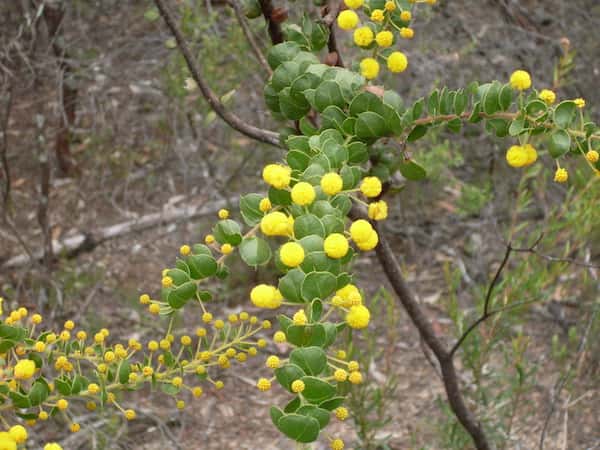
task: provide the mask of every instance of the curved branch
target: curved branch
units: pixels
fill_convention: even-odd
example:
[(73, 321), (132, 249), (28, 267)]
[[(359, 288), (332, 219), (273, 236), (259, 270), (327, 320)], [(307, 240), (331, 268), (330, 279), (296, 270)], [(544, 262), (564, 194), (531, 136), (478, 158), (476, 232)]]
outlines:
[(175, 38), (188, 67), (202, 94), (211, 107), (229, 126), (243, 134), (258, 141), (266, 143), (275, 146), (280, 147), (279, 134), (275, 132), (256, 127), (245, 122), (236, 115), (226, 110), (226, 109), (217, 96), (211, 89), (201, 75), (201, 69), (196, 59), (194, 59), (181, 31), (178, 27), (172, 14), (166, 5), (164, 0), (153, 0), (166, 24)]
[(260, 6), (264, 17), (268, 27), (268, 31), (272, 44), (274, 45), (284, 42), (283, 33), (280, 24), (274, 19), (273, 14), (274, 10), (273, 5), (271, 0), (259, 0)]

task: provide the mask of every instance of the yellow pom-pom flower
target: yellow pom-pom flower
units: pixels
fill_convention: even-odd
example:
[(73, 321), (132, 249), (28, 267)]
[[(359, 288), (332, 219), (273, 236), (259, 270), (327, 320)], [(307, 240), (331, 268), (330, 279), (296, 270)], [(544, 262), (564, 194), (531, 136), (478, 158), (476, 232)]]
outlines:
[(552, 105), (556, 100), (556, 94), (551, 90), (547, 89), (543, 89), (539, 94), (538, 97), (548, 105)]
[(336, 417), (336, 418), (342, 421), (348, 418), (349, 414), (347, 408), (343, 407), (339, 407), (334, 410), (334, 413)]
[(263, 170), (262, 176), (264, 181), (277, 189), (282, 189), (290, 185), (291, 177), (291, 168), (280, 164), (268, 164)]
[(43, 450), (63, 450), (63, 449), (59, 444), (55, 443), (48, 443), (45, 445)]
[(365, 79), (370, 80), (375, 78), (378, 76), (380, 68), (379, 63), (373, 58), (364, 58), (360, 63), (360, 68), (361, 74)]
[(386, 202), (382, 200), (376, 202), (370, 203), (368, 207), (368, 217), (373, 220), (385, 220), (388, 216), (388, 207)]
[(512, 145), (508, 150), (506, 154), (506, 160), (508, 164), (512, 167), (519, 168), (526, 166), (528, 159), (526, 150), (522, 146)]
[(396, 10), (396, 5), (394, 1), (386, 1), (386, 2), (384, 6), (385, 10), (391, 12)]
[(373, 41), (374, 37), (373, 31), (368, 26), (363, 26), (355, 30), (353, 35), (354, 43), (360, 47), (366, 47), (370, 45)]
[(262, 233), (268, 236), (288, 236), (292, 234), (293, 228), (293, 218), (281, 212), (277, 211), (266, 215), (261, 219), (260, 228)]
[(406, 10), (403, 10), (400, 15), (400, 19), (404, 22), (408, 22), (412, 19), (412, 15), (410, 11)]
[(585, 154), (587, 161), (588, 161), (593, 164), (595, 164), (600, 158), (598, 151), (594, 150), (590, 150)]
[(334, 372), (333, 376), (336, 381), (339, 382), (343, 382), (347, 380), (348, 374), (346, 370), (342, 369), (336, 369)]
[(577, 108), (581, 109), (585, 107), (586, 105), (586, 103), (584, 99), (582, 98), (578, 98), (574, 100), (574, 102)]
[(361, 384), (363, 380), (362, 374), (360, 372), (356, 371), (349, 374), (348, 380), (353, 384)]
[(343, 258), (348, 253), (349, 247), (348, 241), (344, 235), (339, 233), (333, 233), (326, 238), (324, 242), (324, 251), (330, 258), (337, 259)]
[(369, 323), (370, 317), (370, 313), (368, 309), (363, 305), (359, 305), (357, 306), (352, 306), (346, 316), (346, 322), (351, 328), (358, 329), (362, 329), (367, 327)]
[(338, 174), (334, 172), (331, 172), (326, 174), (321, 178), (320, 185), (324, 193), (328, 195), (335, 195), (341, 191), (343, 187), (343, 181), (342, 177)]
[(279, 255), (282, 262), (288, 267), (297, 267), (303, 262), (305, 257), (305, 253), (303, 247), (299, 244), (295, 242), (288, 242), (281, 247)]
[(376, 34), (375, 38), (376, 42), (379, 47), (384, 48), (390, 47), (393, 43), (393, 40), (394, 36), (392, 32), (385, 30)]
[(276, 343), (282, 343), (286, 342), (286, 336), (284, 332), (282, 331), (278, 331), (274, 333), (273, 337), (273, 341)]
[(378, 177), (365, 177), (362, 182), (360, 187), (360, 191), (367, 197), (376, 197), (381, 193), (382, 189), (382, 184)]
[(268, 368), (275, 369), (279, 368), (281, 363), (279, 358), (277, 356), (273, 355), (272, 355), (267, 358), (266, 363), (265, 363)]
[(536, 149), (530, 144), (525, 144), (523, 147), (527, 157), (527, 161), (526, 165), (530, 165), (536, 162), (538, 157), (538, 155)]
[(511, 75), (510, 80), (510, 86), (517, 90), (522, 91), (526, 90), (530, 88), (532, 83), (531, 78), (529, 73), (523, 70), (517, 70)]
[(15, 365), (13, 374), (15, 379), (24, 380), (31, 378), (34, 374), (36, 369), (35, 361), (27, 359), (25, 360), (21, 360)]
[(387, 66), (390, 71), (394, 73), (398, 73), (402, 72), (406, 70), (408, 66), (408, 60), (405, 54), (399, 51), (395, 51), (388, 56), (387, 61)]
[(330, 443), (330, 449), (333, 450), (342, 450), (346, 447), (342, 439), (336, 438), (337, 439), (333, 439)]
[(281, 304), (282, 300), (281, 294), (276, 287), (270, 285), (264, 284), (260, 284), (252, 289), (250, 295), (252, 303), (256, 306), (261, 308), (272, 309), (278, 308)]
[(257, 383), (257, 385), (256, 385), (259, 390), (264, 392), (270, 390), (271, 388), (271, 383), (268, 379), (264, 378), (260, 378)]
[(412, 28), (406, 27), (402, 27), (400, 30), (400, 36), (405, 39), (412, 39), (414, 36), (414, 31)]
[(304, 324), (305, 326), (308, 321), (307, 317), (304, 310), (298, 310), (293, 316), (292, 320), (294, 325), (303, 326)]
[(292, 392), (296, 393), (300, 393), (304, 391), (305, 387), (305, 383), (301, 380), (300, 381), (299, 379), (292, 382), (291, 387)]
[(259, 208), (261, 212), (265, 212), (269, 211), (272, 207), (272, 206), (271, 202), (269, 198), (265, 197), (266, 198), (261, 199), (259, 203)]
[(229, 211), (226, 209), (220, 209), (218, 212), (218, 217), (223, 220), (227, 219), (229, 216)]
[(358, 15), (354, 11), (350, 10), (346, 10), (341, 12), (338, 16), (337, 21), (339, 27), (344, 30), (352, 30), (358, 25), (359, 19)]
[(10, 428), (8, 432), (13, 439), (17, 444), (22, 444), (26, 442), (28, 435), (26, 428), (21, 425), (15, 425)]
[(353, 9), (357, 9), (363, 6), (364, 2), (364, 0), (344, 0), (344, 4), (349, 8)]
[(372, 13), (371, 14), (371, 20), (375, 22), (382, 23), (385, 18), (384, 11), (380, 9), (374, 9)]
[(374, 249), (377, 245), (379, 241), (378, 234), (373, 230), (366, 241), (355, 241), (358, 248), (363, 251), (369, 251)]
[(355, 220), (350, 227), (350, 234), (352, 239), (356, 242), (362, 242), (367, 241), (370, 237), (371, 233), (374, 231), (373, 228), (369, 222), (363, 219)]
[(301, 206), (305, 206), (311, 204), (314, 200), (316, 196), (315, 190), (311, 184), (306, 182), (299, 182), (292, 188), (291, 195), (292, 201), (297, 204)]
[(568, 174), (567, 170), (563, 168), (560, 168), (556, 170), (554, 178), (554, 181), (558, 183), (564, 183), (568, 181)]

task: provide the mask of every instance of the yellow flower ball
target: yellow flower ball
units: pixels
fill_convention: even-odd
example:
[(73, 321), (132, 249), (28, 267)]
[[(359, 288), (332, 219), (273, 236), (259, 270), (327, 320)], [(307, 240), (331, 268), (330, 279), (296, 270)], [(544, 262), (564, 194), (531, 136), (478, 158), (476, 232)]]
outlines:
[(574, 100), (576, 107), (581, 109), (585, 107), (586, 103), (584, 99), (582, 98), (578, 98)]
[(229, 216), (229, 211), (226, 209), (220, 209), (218, 212), (218, 217), (223, 220), (227, 219)]
[(30, 378), (34, 375), (36, 368), (35, 362), (31, 360), (27, 359), (25, 360), (21, 360), (15, 365), (14, 370), (14, 379), (25, 380)]
[(334, 415), (335, 413), (336, 418), (342, 421), (349, 417), (349, 413), (346, 407), (341, 406), (343, 407), (339, 407), (334, 410)]
[(261, 391), (267, 391), (271, 389), (271, 383), (268, 379), (264, 378), (260, 378), (257, 383), (257, 388)]
[(27, 440), (28, 434), (26, 428), (21, 425), (15, 425), (10, 428), (8, 432), (13, 439), (17, 444), (21, 444), (23, 443)]
[(304, 310), (299, 310), (293, 315), (292, 320), (294, 325), (302, 326), (307, 324), (308, 320)]
[(270, 185), (278, 189), (282, 189), (290, 185), (291, 177), (291, 168), (280, 164), (268, 164), (263, 170), (263, 180)]
[(282, 262), (284, 264), (288, 267), (297, 267), (303, 262), (305, 257), (305, 253), (303, 247), (299, 244), (295, 242), (288, 242), (283, 245), (280, 249), (279, 255)]
[(59, 410), (63, 411), (67, 409), (68, 407), (68, 401), (64, 399), (59, 399), (56, 404), (56, 406)]
[(558, 183), (564, 183), (568, 181), (568, 174), (567, 170), (563, 168), (560, 168), (556, 170), (554, 178), (554, 181)]
[(374, 37), (373, 31), (367, 26), (363, 26), (355, 30), (353, 35), (354, 43), (360, 47), (366, 47), (370, 45), (373, 41)]
[(382, 23), (385, 18), (384, 11), (380, 9), (375, 9), (371, 14), (371, 20), (375, 22)]
[(338, 16), (337, 21), (339, 27), (344, 30), (352, 30), (358, 25), (359, 19), (358, 15), (354, 11), (350, 10), (346, 10), (341, 12)]
[(373, 220), (377, 220), (377, 221), (386, 219), (388, 215), (388, 207), (386, 202), (382, 200), (376, 202), (370, 203), (368, 207), (368, 217)]
[(331, 172), (326, 174), (321, 178), (320, 185), (324, 193), (328, 195), (335, 195), (340, 192), (343, 188), (343, 181), (342, 177), (338, 174), (334, 172)]
[(400, 15), (400, 19), (404, 22), (408, 22), (412, 19), (412, 15), (410, 11), (406, 10), (403, 10)]
[(382, 189), (382, 184), (378, 177), (365, 177), (362, 182), (360, 187), (360, 191), (367, 197), (376, 197), (381, 193)]
[(363, 219), (358, 220), (353, 222), (350, 228), (350, 234), (353, 241), (358, 242), (365, 242), (369, 239), (372, 232), (374, 231), (373, 228), (369, 222)]
[(59, 444), (55, 443), (48, 443), (45, 445), (43, 450), (63, 450), (63, 449)]
[(292, 392), (296, 393), (300, 393), (304, 391), (305, 387), (305, 383), (301, 380), (300, 381), (299, 379), (292, 382), (291, 387)]
[(209, 245), (215, 242), (215, 237), (211, 234), (209, 234), (205, 236), (204, 240), (205, 244)]
[(394, 73), (398, 73), (402, 72), (406, 70), (408, 66), (408, 60), (405, 54), (399, 51), (395, 51), (388, 56), (387, 61), (387, 66), (390, 71)]
[(286, 342), (286, 336), (284, 332), (282, 331), (278, 331), (274, 333), (273, 337), (273, 341), (276, 343), (282, 343)]
[(532, 83), (531, 78), (529, 73), (523, 70), (517, 70), (511, 75), (510, 80), (510, 86), (517, 90), (522, 91), (526, 90), (530, 88)]
[(336, 438), (337, 439), (333, 439), (330, 443), (330, 449), (333, 450), (342, 450), (346, 447), (342, 439)]
[(345, 360), (347, 357), (347, 355), (345, 351), (343, 350), (339, 350), (336, 352), (336, 356), (338, 359)]
[(290, 236), (293, 230), (293, 220), (294, 219), (281, 212), (277, 211), (266, 215), (261, 219), (260, 228), (262, 233), (268, 236)]
[(266, 363), (266, 367), (273, 369), (275, 369), (279, 368), (281, 363), (279, 358), (274, 355), (272, 355), (267, 358)]
[(265, 212), (269, 211), (272, 207), (272, 206), (271, 202), (269, 198), (265, 197), (266, 198), (261, 199), (259, 203), (259, 208), (261, 212)]
[(360, 63), (360, 70), (363, 77), (368, 80), (374, 79), (378, 76), (380, 68), (379, 67), (379, 63), (373, 58), (364, 58)]
[(305, 206), (311, 204), (314, 200), (316, 196), (315, 190), (311, 184), (306, 182), (299, 182), (292, 188), (291, 193), (291, 197), (293, 202), (301, 206)]
[(362, 374), (360, 372), (356, 371), (353, 372), (349, 374), (348, 380), (353, 384), (361, 384), (363, 380)]
[(353, 9), (357, 9), (363, 6), (364, 2), (364, 0), (344, 0), (344, 4), (349, 8)]
[(396, 7), (396, 5), (394, 1), (386, 1), (385, 5), (384, 6), (385, 10), (390, 12), (395, 11)]
[(339, 382), (343, 382), (347, 380), (348, 374), (346, 370), (342, 369), (336, 369), (334, 372), (333, 376), (336, 381)]
[(182, 245), (179, 250), (181, 255), (184, 256), (186, 256), (190, 254), (191, 253), (191, 249), (189, 245)]
[(128, 421), (134, 420), (136, 417), (136, 412), (132, 409), (126, 409), (124, 413), (125, 416)]
[(345, 257), (348, 252), (349, 248), (348, 242), (346, 238), (343, 234), (337, 233), (333, 233), (326, 238), (324, 242), (324, 250), (327, 255), (331, 258), (335, 259), (339, 259)]
[(556, 95), (552, 90), (544, 89), (539, 93), (538, 97), (548, 105), (549, 105), (553, 104), (556, 100)]
[(336, 296), (341, 299), (341, 306), (348, 307), (355, 305), (360, 305), (362, 302), (362, 297), (359, 290), (354, 284), (349, 284), (336, 291)]
[(385, 30), (378, 33), (377, 33), (375, 38), (376, 42), (379, 47), (384, 48), (390, 47), (393, 43), (394, 36), (392, 32)]
[(529, 159), (527, 152), (523, 146), (513, 145), (508, 150), (506, 154), (506, 160), (511, 167), (519, 168), (527, 166)]
[(369, 323), (370, 317), (370, 313), (368, 309), (363, 305), (356, 306), (352, 306), (347, 314), (345, 319), (347, 324), (352, 328), (357, 329), (362, 329), (367, 327)]
[(402, 27), (400, 30), (400, 36), (405, 39), (412, 39), (414, 36), (414, 31), (412, 28), (406, 27)]
[(265, 284), (261, 284), (254, 287), (251, 292), (250, 295), (251, 300), (254, 305), (261, 308), (272, 309), (278, 308), (281, 304), (282, 299), (281, 295), (277, 289), (273, 286)]
[(600, 158), (600, 157), (599, 153), (595, 150), (590, 150), (585, 154), (587, 161), (588, 161), (593, 164), (595, 164)]
[(5, 450), (17, 450), (17, 444), (10, 434), (7, 432), (0, 432), (0, 449)]
[(536, 149), (530, 144), (525, 144), (523, 147), (527, 157), (527, 161), (526, 165), (530, 165), (536, 162), (538, 157), (538, 155)]
[(365, 241), (356, 242), (357, 247), (361, 250), (364, 251), (369, 251), (374, 249), (377, 245), (379, 241), (378, 236), (378, 234), (373, 230), (370, 234), (367, 240)]

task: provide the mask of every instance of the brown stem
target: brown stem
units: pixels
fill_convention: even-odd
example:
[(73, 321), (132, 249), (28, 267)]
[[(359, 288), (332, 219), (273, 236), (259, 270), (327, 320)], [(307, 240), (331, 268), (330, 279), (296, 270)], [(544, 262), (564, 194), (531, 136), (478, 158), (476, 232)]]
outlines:
[(268, 31), (272, 44), (275, 45), (283, 42), (283, 33), (280, 25), (277, 21), (273, 20), (273, 14), (274, 8), (271, 0), (259, 0), (262, 12), (268, 27)]
[(322, 21), (324, 25), (328, 27), (329, 31), (328, 45), (328, 49), (330, 53), (335, 55), (335, 65), (339, 67), (345, 67), (340, 53), (338, 48), (334, 25), (340, 10), (341, 3), (340, 0), (330, 0), (327, 5), (326, 11), (327, 11), (326, 15), (323, 17)]
[(43, 116), (38, 116), (38, 156), (40, 167), (40, 194), (37, 213), (37, 218), (42, 232), (43, 240), (43, 264), (50, 273), (53, 255), (52, 239), (48, 214), (49, 208), (50, 186), (50, 167), (49, 154), (44, 136), (44, 120)]
[(237, 0), (229, 0), (228, 4), (233, 9), (239, 24), (257, 60), (265, 70), (269, 77), (272, 73), (272, 70), (264, 56), (262, 51), (256, 41), (248, 24), (248, 22), (243, 13)]
[(12, 108), (12, 101), (13, 97), (12, 92), (12, 85), (9, 85), (7, 92), (6, 108), (2, 120), (0, 132), (2, 133), (2, 141), (0, 149), (0, 158), (4, 175), (4, 180), (3, 199), (2, 203), (4, 214), (7, 215), (10, 201), (11, 179), (11, 174), (8, 159), (8, 128), (10, 116)]
[(280, 147), (279, 134), (274, 132), (256, 127), (245, 122), (236, 115), (226, 110), (226, 109), (217, 96), (211, 89), (201, 75), (201, 68), (197, 60), (193, 57), (180, 29), (177, 25), (173, 16), (166, 5), (164, 0), (153, 0), (166, 24), (175, 38), (188, 67), (202, 94), (212, 109), (230, 126), (234, 129), (247, 136), (256, 140), (275, 146)]
[(44, 6), (43, 16), (47, 26), (49, 39), (52, 41), (52, 46), (53, 52), (59, 64), (60, 77), (59, 78), (59, 91), (62, 109), (60, 116), (55, 145), (55, 151), (58, 163), (59, 169), (63, 174), (72, 174), (75, 168), (75, 166), (70, 147), (70, 137), (69, 125), (75, 121), (78, 92), (77, 88), (73, 87), (72, 79), (74, 71), (72, 66), (68, 63), (69, 57), (63, 42), (64, 36), (62, 32), (65, 13), (65, 6), (63, 2), (47, 2)]
[(377, 256), (391, 285), (408, 314), (423, 340), (432, 351), (439, 362), (445, 389), (449, 405), (459, 421), (469, 434), (478, 450), (489, 450), (490, 446), (486, 436), (481, 426), (476, 420), (465, 404), (460, 388), (452, 356), (435, 334), (431, 325), (404, 279), (400, 267), (388, 242), (378, 225), (374, 224), (379, 236), (379, 243), (376, 249)]

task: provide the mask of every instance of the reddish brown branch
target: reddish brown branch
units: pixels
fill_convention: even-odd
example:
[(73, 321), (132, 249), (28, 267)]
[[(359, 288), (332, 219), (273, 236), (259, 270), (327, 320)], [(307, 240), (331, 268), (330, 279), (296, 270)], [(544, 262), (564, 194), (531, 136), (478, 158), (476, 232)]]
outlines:
[(163, 19), (175, 38), (188, 67), (202, 94), (212, 109), (230, 126), (234, 129), (247, 136), (256, 140), (275, 146), (280, 146), (279, 138), (279, 134), (274, 132), (256, 127), (247, 123), (237, 116), (226, 109), (217, 96), (208, 85), (201, 74), (201, 68), (197, 60), (193, 57), (189, 48), (172, 14), (166, 5), (164, 0), (154, 0), (155, 3)]
[(255, 39), (249, 26), (246, 17), (245, 17), (237, 0), (229, 0), (228, 2), (229, 6), (233, 9), (239, 24), (257, 60), (264, 69), (269, 76), (273, 73), (263, 53)]
[(280, 22), (278, 18), (283, 11), (278, 9), (274, 8), (271, 0), (259, 0), (260, 6), (268, 28), (268, 32), (272, 43), (274, 45), (284, 42), (283, 33), (281, 27)]
[(0, 159), (2, 164), (2, 168), (4, 176), (4, 187), (2, 195), (2, 208), (5, 215), (7, 215), (10, 201), (11, 179), (11, 174), (8, 159), (8, 128), (12, 106), (12, 101), (13, 97), (12, 92), (12, 85), (8, 84), (5, 110), (2, 119), (0, 131), (2, 134), (2, 140), (0, 150)]

